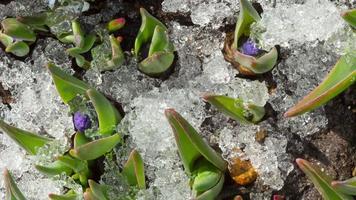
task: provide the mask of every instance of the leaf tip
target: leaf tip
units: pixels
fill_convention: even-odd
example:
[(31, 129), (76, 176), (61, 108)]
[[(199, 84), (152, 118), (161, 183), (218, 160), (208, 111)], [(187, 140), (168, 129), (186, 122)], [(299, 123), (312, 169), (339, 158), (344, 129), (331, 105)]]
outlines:
[(209, 93), (203, 93), (202, 95), (201, 93), (201, 98), (205, 101), (207, 102), (212, 99), (210, 98), (213, 98), (213, 94)]
[(169, 118), (170, 118), (177, 114), (178, 113), (174, 110), (176, 109), (171, 108), (167, 108), (167, 110), (166, 108), (164, 112), (166, 117)]

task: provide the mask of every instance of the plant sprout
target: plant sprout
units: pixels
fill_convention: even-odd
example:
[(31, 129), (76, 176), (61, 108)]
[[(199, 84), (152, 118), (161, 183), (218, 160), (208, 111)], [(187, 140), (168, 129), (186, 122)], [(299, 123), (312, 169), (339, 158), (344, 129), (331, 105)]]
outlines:
[[(97, 131), (99, 134), (94, 137), (88, 137), (85, 133), (91, 124), (90, 117), (72, 107), (72, 112), (74, 112), (73, 121), (75, 127), (78, 131), (74, 136), (72, 148), (67, 152), (62, 155), (56, 157), (50, 164), (44, 165), (35, 164), (35, 168), (40, 172), (50, 177), (64, 174), (70, 177), (84, 188), (86, 188), (85, 194), (78, 194), (71, 189), (62, 195), (50, 194), (49, 198), (53, 200), (76, 199), (83, 195), (87, 200), (92, 199), (104, 200), (108, 198), (105, 189), (106, 185), (99, 184), (92, 180), (94, 173), (92, 169), (96, 162), (100, 162), (99, 158), (111, 151), (118, 144), (123, 142), (119, 133), (116, 133), (116, 127), (122, 118), (120, 114), (112, 104), (99, 92), (82, 81), (66, 73), (54, 65), (50, 63), (48, 67), (58, 92), (65, 104), (72, 105), (78, 96), (86, 103), (91, 103), (95, 110), (99, 124)], [(0, 119), (0, 128), (21, 147), (26, 150), (28, 154), (34, 155), (38, 154), (39, 149), (49, 144), (53, 139), (23, 130), (12, 126)], [(120, 174), (126, 179), (130, 186), (142, 189), (146, 188), (143, 159), (135, 149), (131, 153), (128, 160)], [(5, 173), (9, 187), (8, 197), (11, 199), (22, 199), (16, 186), (8, 172)]]
[(257, 106), (253, 104), (243, 102), (241, 99), (237, 98), (235, 99), (230, 97), (221, 95), (208, 94), (203, 96), (203, 99), (208, 102), (219, 110), (233, 119), (238, 121), (241, 123), (256, 123), (260, 121), (263, 117), (265, 115), (265, 111), (264, 107)]
[(5, 52), (11, 53), (15, 55), (15, 56), (22, 57), (26, 56), (29, 52), (30, 50), (29, 45), (36, 41), (36, 36), (34, 32), (31, 27), (19, 21), (15, 18), (5, 18), (1, 23), (2, 29), (0, 33), (0, 41), (6, 48), (5, 47)]
[(141, 8), (140, 12), (142, 20), (142, 23), (136, 38), (134, 48), (134, 56), (138, 57), (143, 55), (139, 53), (142, 51), (143, 45), (150, 43), (149, 50), (147, 58), (144, 58), (139, 64), (139, 70), (148, 75), (153, 76), (158, 76), (165, 72), (169, 69), (173, 62), (174, 58), (174, 48), (173, 43), (169, 41), (167, 29), (161, 22), (150, 14), (143, 8)]
[(239, 0), (240, 6), (240, 11), (233, 38), (227, 37), (225, 42), (224, 49), (224, 55), (225, 59), (238, 69), (240, 73), (247, 75), (251, 75), (262, 74), (271, 70), (275, 65), (277, 61), (278, 55), (277, 49), (274, 46), (270, 51), (266, 53), (262, 50), (257, 47), (254, 41), (249, 38), (250, 31), (250, 27), (252, 23), (262, 20), (258, 13), (252, 5), (248, 0)]
[(68, 43), (73, 43), (75, 47), (71, 48), (66, 51), (70, 56), (74, 57), (78, 66), (82, 68), (87, 69), (90, 67), (90, 62), (85, 59), (81, 54), (88, 52), (93, 46), (96, 40), (96, 36), (93, 34), (85, 35), (78, 21), (73, 19), (72, 24), (72, 33), (59, 38), (61, 42)]
[(190, 178), (190, 185), (196, 200), (214, 200), (222, 189), (224, 182), (224, 175), (227, 168), (227, 164), (223, 158), (205, 142), (192, 126), (178, 113), (173, 109), (166, 109), (165, 114), (172, 128), (176, 141), (178, 147), (178, 151), (182, 161), (186, 173)]

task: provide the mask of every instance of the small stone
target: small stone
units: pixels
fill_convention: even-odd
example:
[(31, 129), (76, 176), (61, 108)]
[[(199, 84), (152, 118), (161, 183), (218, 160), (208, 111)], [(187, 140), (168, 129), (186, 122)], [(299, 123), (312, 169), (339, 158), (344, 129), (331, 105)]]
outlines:
[(229, 164), (229, 169), (230, 175), (235, 182), (240, 185), (246, 185), (250, 184), (255, 181), (257, 177), (257, 173), (249, 160), (243, 160), (239, 158), (235, 157), (236, 158), (232, 158), (232, 160)]
[(262, 130), (258, 130), (255, 135), (255, 140), (260, 143), (264, 143), (266, 137), (268, 136), (267, 131), (266, 129), (260, 129)]

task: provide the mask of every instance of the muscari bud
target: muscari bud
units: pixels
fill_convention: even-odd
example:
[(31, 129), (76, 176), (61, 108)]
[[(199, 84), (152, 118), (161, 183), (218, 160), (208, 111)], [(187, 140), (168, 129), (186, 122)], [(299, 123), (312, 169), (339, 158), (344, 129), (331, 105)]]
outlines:
[(83, 132), (87, 129), (90, 128), (91, 124), (90, 117), (87, 115), (80, 112), (76, 112), (75, 114), (74, 112), (73, 121), (74, 125), (76, 129), (77, 130), (81, 132)]
[(260, 49), (257, 47), (256, 43), (253, 42), (253, 41), (249, 39), (245, 42), (244, 42), (241, 48), (242, 53), (246, 55), (255, 56), (259, 53)]

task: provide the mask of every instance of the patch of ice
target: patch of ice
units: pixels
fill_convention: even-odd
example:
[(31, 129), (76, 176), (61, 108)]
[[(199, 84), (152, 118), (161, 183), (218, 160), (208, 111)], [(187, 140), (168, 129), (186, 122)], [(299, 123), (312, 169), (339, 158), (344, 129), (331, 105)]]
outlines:
[[(243, 150), (244, 154), (242, 159), (249, 159), (259, 175), (256, 183), (255, 184), (254, 192), (259, 193), (263, 192), (256, 185), (261, 184), (268, 187), (270, 191), (275, 190), (279, 190), (283, 187), (286, 177), (293, 168), (287, 153), (286, 154), (287, 141), (286, 137), (282, 134), (273, 129), (270, 125), (263, 123), (260, 125), (239, 125), (232, 129), (230, 128), (223, 128), (220, 132), (219, 146), (222, 150), (225, 158), (229, 159), (235, 156), (234, 149), (237, 147)], [(256, 133), (262, 129), (266, 130), (268, 134), (263, 143), (257, 142), (255, 138)], [(283, 170), (279, 169), (283, 166)]]
[(251, 35), (259, 40), (263, 49), (269, 49), (278, 44), (284, 47), (289, 47), (292, 42), (294, 42), (302, 44), (308, 42), (313, 42), (326, 40), (345, 26), (345, 24), (340, 16), (340, 11), (331, 1), (306, 0), (305, 4), (297, 4), (291, 5), (281, 4), (277, 4), (276, 8), (268, 7), (264, 9), (261, 21), (252, 26), (252, 31)]

